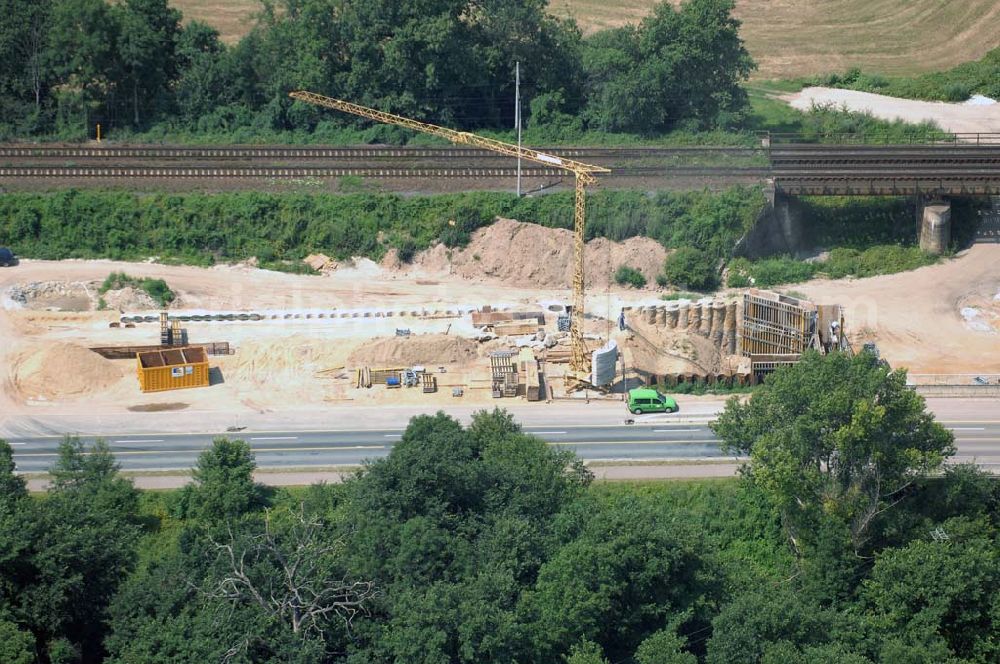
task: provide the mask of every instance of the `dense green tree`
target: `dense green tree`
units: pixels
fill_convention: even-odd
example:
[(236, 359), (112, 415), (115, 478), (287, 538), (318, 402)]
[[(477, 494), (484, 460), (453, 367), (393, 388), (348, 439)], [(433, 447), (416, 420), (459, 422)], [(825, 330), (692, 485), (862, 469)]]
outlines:
[(106, 446), (100, 443), (87, 451), (77, 439), (68, 438), (60, 444), (59, 457), (51, 470), (54, 482), (45, 500), (0, 501), (0, 616), (33, 636), (35, 653), (45, 653), (43, 660), (99, 662), (107, 606), (117, 587), (132, 569), (138, 535), (137, 494), (131, 483), (117, 476), (117, 467)]
[(6, 664), (35, 664), (35, 640), (31, 633), (20, 629), (17, 625), (0, 618), (0, 660)]
[(712, 634), (707, 643), (707, 664), (756, 664), (761, 661), (770, 646), (777, 644), (787, 644), (795, 648), (824, 643), (830, 636), (833, 614), (806, 599), (785, 584), (776, 588), (762, 588), (741, 595), (723, 608), (712, 624)]
[(53, 0), (9, 0), (3, 6), (4, 20), (0, 22), (0, 119), (0, 126), (7, 125), (13, 129), (28, 132), (37, 130), (42, 122), (43, 103), (53, 81), (50, 62), (48, 23), (53, 7)]
[(599, 509), (582, 504), (577, 507), (586, 518), (577, 536), (559, 548), (540, 570), (535, 588), (522, 605), (527, 621), (533, 624), (533, 639), (539, 658), (549, 660), (582, 639), (594, 641), (614, 660), (631, 655), (643, 640), (662, 627), (670, 615), (681, 612), (709, 600), (716, 592), (711, 565), (698, 554), (696, 538), (680, 524), (670, 522), (649, 505), (633, 500), (624, 500)]
[(639, 646), (636, 651), (634, 657), (636, 664), (697, 664), (698, 660), (695, 655), (684, 651), (687, 640), (677, 634), (673, 627), (660, 630), (647, 637)]
[(88, 129), (90, 115), (115, 106), (116, 83), (122, 77), (116, 53), (119, 36), (119, 26), (113, 6), (102, 0), (63, 0), (54, 3), (49, 30), (49, 52), (54, 76), (61, 85), (58, 94), (59, 126), (75, 128), (78, 136)]
[(995, 537), (983, 536), (991, 530), (981, 522), (964, 524), (960, 520), (943, 523), (943, 532), (950, 535), (950, 540), (935, 541), (929, 537), (916, 540), (901, 548), (887, 550), (879, 555), (869, 579), (865, 581), (863, 595), (872, 612), (876, 628), (885, 634), (896, 635), (911, 645), (924, 645), (931, 651), (939, 640), (947, 646), (952, 656), (971, 662), (996, 662), (1000, 656), (1000, 645), (995, 638), (1000, 629), (1000, 548)]
[(574, 645), (570, 650), (568, 655), (563, 659), (568, 664), (609, 664), (608, 660), (604, 657), (601, 647), (596, 643), (589, 641), (585, 641)]
[(704, 251), (693, 247), (680, 247), (669, 254), (665, 260), (663, 275), (667, 282), (675, 287), (706, 291), (714, 289), (717, 284), (717, 272), (711, 255)]
[(681, 125), (696, 128), (732, 125), (747, 107), (746, 94), (740, 84), (747, 79), (754, 65), (738, 34), (739, 22), (732, 17), (733, 0), (685, 0), (678, 9), (670, 2), (659, 2), (639, 25), (613, 29), (588, 40), (583, 60), (587, 84), (586, 118), (592, 127), (606, 131), (625, 131), (650, 134), (662, 132)]
[(132, 125), (139, 127), (146, 115), (168, 109), (168, 88), (178, 75), (176, 50), (180, 27), (181, 13), (169, 7), (166, 0), (124, 0), (118, 7), (117, 21), (120, 27), (120, 38), (117, 51), (124, 77), (123, 83), (131, 99)]
[(178, 501), (181, 514), (213, 523), (224, 523), (260, 508), (265, 504), (263, 487), (254, 481), (253, 474), (256, 469), (256, 462), (249, 445), (244, 441), (220, 437), (213, 440), (212, 446), (202, 452), (192, 473), (193, 483), (185, 488)]
[(0, 437), (0, 506), (12, 508), (15, 501), (23, 499), (27, 496), (26, 483), (23, 477), (15, 473), (16, 465), (13, 459), (13, 450), (7, 441)]
[(724, 449), (749, 456), (745, 475), (765, 492), (783, 512), (791, 541), (798, 547), (800, 540), (807, 543), (824, 516), (844, 524), (856, 552), (866, 547), (877, 519), (901, 500), (914, 481), (939, 468), (954, 451), (952, 434), (934, 421), (920, 396), (906, 386), (905, 371), (891, 371), (866, 352), (853, 357), (839, 353), (823, 356), (811, 351), (796, 365), (776, 371), (745, 404), (732, 399), (713, 427), (723, 441)]

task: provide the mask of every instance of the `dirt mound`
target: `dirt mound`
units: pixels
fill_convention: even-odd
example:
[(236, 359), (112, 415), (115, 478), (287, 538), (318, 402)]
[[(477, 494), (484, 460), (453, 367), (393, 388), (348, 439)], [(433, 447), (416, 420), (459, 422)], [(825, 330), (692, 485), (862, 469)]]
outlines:
[(160, 305), (145, 291), (131, 287), (126, 287), (121, 289), (109, 290), (102, 297), (107, 307), (108, 308), (120, 311), (136, 311), (157, 310), (161, 309)]
[(692, 371), (705, 373), (717, 371), (722, 367), (724, 358), (718, 346), (711, 340), (686, 330), (670, 329), (649, 325), (639, 319), (634, 319), (629, 322), (630, 328), (634, 333), (632, 340), (624, 345), (632, 351), (631, 364), (635, 369), (656, 374), (663, 374)]
[(91, 310), (93, 297), (100, 282), (75, 282), (47, 281), (14, 285), (9, 289), (8, 298), (16, 304), (28, 309), (79, 312)]
[(59, 399), (84, 396), (106, 389), (121, 379), (123, 374), (118, 366), (84, 347), (68, 343), (59, 342), (50, 344), (37, 344), (27, 348), (15, 357), (11, 368), (14, 385), (25, 398)]
[[(547, 228), (539, 225), (501, 218), (491, 225), (475, 232), (468, 246), (460, 250), (449, 250), (441, 244), (419, 254), (414, 261), (414, 265), (429, 271), (449, 271), (467, 278), (494, 277), (510, 285), (561, 288), (569, 288), (572, 283), (573, 234), (570, 230)], [(632, 238), (620, 243), (599, 238), (587, 243), (586, 250), (588, 286), (597, 288), (606, 287), (613, 281), (614, 271), (624, 264), (639, 270), (651, 285), (661, 270), (667, 252), (659, 243), (648, 238)]]
[(434, 366), (449, 364), (459, 364), (475, 360), (479, 355), (479, 343), (465, 338), (437, 334), (405, 337), (392, 337), (375, 340), (366, 344), (350, 355), (348, 365), (354, 367), (362, 366), (383, 367), (423, 365)]

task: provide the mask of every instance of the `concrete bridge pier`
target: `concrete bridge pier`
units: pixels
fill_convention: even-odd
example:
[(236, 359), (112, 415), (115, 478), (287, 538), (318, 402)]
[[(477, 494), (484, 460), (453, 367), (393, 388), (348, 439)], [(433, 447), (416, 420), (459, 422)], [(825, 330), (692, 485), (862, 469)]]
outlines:
[(919, 245), (922, 251), (937, 255), (947, 251), (951, 237), (951, 201), (943, 198), (927, 199), (920, 197), (917, 204), (916, 213), (919, 241)]

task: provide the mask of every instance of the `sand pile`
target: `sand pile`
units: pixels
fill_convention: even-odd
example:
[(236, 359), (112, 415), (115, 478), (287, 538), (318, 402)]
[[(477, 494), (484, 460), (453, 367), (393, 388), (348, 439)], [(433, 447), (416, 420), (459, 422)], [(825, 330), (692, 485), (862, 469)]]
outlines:
[[(452, 272), (467, 278), (492, 277), (511, 285), (559, 288), (569, 288), (572, 283), (573, 234), (570, 230), (549, 228), (507, 219), (498, 219), (495, 223), (474, 233), (468, 246), (460, 250), (449, 250), (441, 244), (419, 254), (413, 264), (428, 271)], [(656, 275), (661, 271), (667, 252), (658, 242), (648, 238), (632, 238), (620, 243), (600, 238), (587, 243), (587, 285), (598, 288), (605, 287), (613, 280), (614, 271), (624, 264), (642, 272), (650, 284), (654, 284)]]
[(11, 369), (14, 385), (25, 398), (59, 399), (84, 396), (106, 389), (121, 379), (123, 375), (122, 370), (112, 362), (81, 346), (59, 342), (50, 344), (36, 344), (25, 349), (14, 358)]
[(476, 360), (479, 356), (480, 348), (477, 342), (464, 338), (438, 334), (404, 337), (390, 337), (367, 342), (348, 357), (348, 366), (394, 367), (420, 365), (431, 366), (462, 364)]
[(228, 383), (263, 386), (267, 386), (275, 391), (301, 385), (318, 373), (345, 366), (345, 359), (352, 347), (342, 340), (316, 339), (301, 337), (292, 337), (281, 340), (253, 340), (240, 343), (237, 354), (222, 361), (223, 378)]

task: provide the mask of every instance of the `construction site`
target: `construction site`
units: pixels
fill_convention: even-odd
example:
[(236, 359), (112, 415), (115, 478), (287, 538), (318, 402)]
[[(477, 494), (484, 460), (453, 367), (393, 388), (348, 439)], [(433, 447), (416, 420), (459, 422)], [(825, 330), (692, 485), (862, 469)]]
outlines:
[[(571, 175), (575, 191), (572, 231), (502, 218), (475, 232), (465, 249), (432, 246), (403, 264), (392, 250), (379, 265), (364, 258), (339, 263), (317, 253), (305, 260), (321, 277), (262, 272), (252, 264), (203, 268), (91, 261), (25, 262), (3, 275), (2, 358), (8, 369), (3, 395), (6, 418), (55, 404), (137, 412), (163, 410), (268, 411), (335, 404), (410, 405), (484, 404), (510, 399), (549, 403), (568, 399), (622, 399), (628, 389), (649, 384), (666, 391), (683, 386), (726, 390), (757, 385), (778, 367), (794, 363), (809, 349), (824, 353), (879, 348), (891, 362), (919, 374), (1000, 374), (1000, 354), (995, 343), (999, 319), (1000, 285), (988, 247), (974, 247), (955, 260), (911, 273), (845, 283), (811, 282), (785, 293), (753, 289), (666, 300), (662, 290), (615, 285), (613, 271), (626, 264), (653, 284), (668, 253), (656, 240), (635, 237), (620, 243), (586, 238), (586, 191), (608, 168), (411, 120), (305, 91), (291, 96), (308, 103), (447, 139), (454, 143), (538, 164)], [(114, 268), (168, 281), (178, 296), (165, 311), (142, 291), (129, 287), (98, 293), (100, 282)], [(910, 303), (911, 283), (924, 278), (935, 282), (934, 296)]]
[[(729, 291), (707, 299), (663, 301), (655, 289), (639, 290), (612, 285), (609, 274), (593, 271), (582, 335), (591, 370), (585, 385), (572, 372), (572, 340), (568, 327), (571, 253), (508, 255), (512, 234), (531, 233), (539, 248), (564, 245), (565, 232), (507, 220), (478, 231), (468, 251), (483, 251), (482, 262), (502, 261), (507, 254), (510, 274), (465, 276), (460, 256), (454, 269), (435, 265), (433, 248), (407, 266), (384, 266), (362, 260), (332, 268), (322, 277), (289, 275), (238, 266), (207, 268), (81, 261), (29, 261), (3, 273), (0, 330), (3, 334), (4, 418), (39, 417), (53, 408), (99, 414), (172, 410), (262, 413), (337, 405), (491, 405), (513, 399), (549, 402), (570, 399), (621, 399), (625, 389), (648, 383), (668, 392), (679, 383), (751, 385), (779, 364), (794, 361), (807, 347), (825, 351), (876, 342), (885, 359), (916, 374), (999, 374), (1000, 281), (989, 245), (977, 247), (958, 259), (911, 273), (847, 282), (814, 282), (798, 286), (805, 298), (763, 291)], [(97, 286), (110, 269), (164, 277), (179, 295), (165, 315), (142, 293), (129, 289), (104, 294), (118, 309), (98, 310)], [(524, 285), (532, 265), (556, 275), (544, 287)], [(914, 301), (910, 293), (921, 285), (942, 284), (937, 295)], [(164, 374), (156, 390), (143, 391), (142, 370)], [(653, 248), (631, 241), (633, 259)]]

